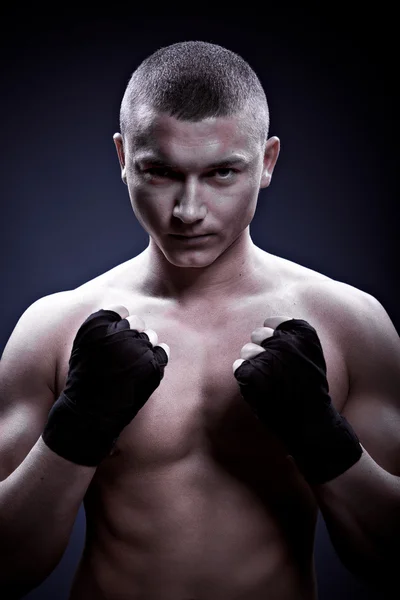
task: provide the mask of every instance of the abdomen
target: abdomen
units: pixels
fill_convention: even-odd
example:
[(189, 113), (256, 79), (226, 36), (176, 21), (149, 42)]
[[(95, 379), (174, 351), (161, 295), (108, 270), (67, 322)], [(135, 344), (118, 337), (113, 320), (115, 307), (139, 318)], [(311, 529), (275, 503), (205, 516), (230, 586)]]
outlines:
[[(87, 514), (87, 540), (84, 555), (75, 583), (72, 598), (152, 600), (222, 600), (276, 598), (280, 600), (312, 599), (314, 592), (312, 551), (316, 511), (306, 487), (302, 488), (294, 468), (288, 463), (286, 474), (268, 479), (250, 469), (245, 480), (237, 477), (235, 469), (230, 472), (199, 452), (165, 467), (132, 472), (111, 467), (112, 456), (93, 482), (85, 502)], [(123, 461), (120, 454), (114, 461)]]

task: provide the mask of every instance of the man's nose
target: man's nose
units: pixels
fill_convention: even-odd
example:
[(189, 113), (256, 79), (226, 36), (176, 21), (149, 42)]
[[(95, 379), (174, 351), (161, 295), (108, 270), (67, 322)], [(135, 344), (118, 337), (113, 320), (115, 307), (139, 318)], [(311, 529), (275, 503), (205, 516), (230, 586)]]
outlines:
[(205, 218), (207, 211), (206, 207), (202, 199), (198, 182), (193, 179), (188, 179), (182, 186), (179, 196), (177, 197), (173, 211), (173, 216), (179, 219), (183, 222), (189, 224)]

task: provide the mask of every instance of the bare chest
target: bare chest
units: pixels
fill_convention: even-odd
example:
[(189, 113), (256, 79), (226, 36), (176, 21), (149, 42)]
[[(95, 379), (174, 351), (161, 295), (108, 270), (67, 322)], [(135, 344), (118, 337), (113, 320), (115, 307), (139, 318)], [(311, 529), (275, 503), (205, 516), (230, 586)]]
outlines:
[(117, 304), (125, 304), (132, 314), (137, 314), (144, 319), (146, 327), (156, 331), (160, 342), (170, 345), (171, 355), (161, 384), (128, 427), (122, 432), (114, 452), (123, 455), (128, 462), (134, 461), (136, 467), (160, 466), (175, 462), (199, 450), (222, 461), (254, 456), (262, 460), (263, 455), (276, 454), (275, 442), (267, 436), (265, 429), (252, 413), (242, 398), (232, 369), (233, 362), (239, 357), (242, 346), (250, 341), (251, 332), (262, 325), (267, 316), (286, 315), (307, 320), (317, 329), (324, 350), (332, 399), (339, 411), (347, 397), (347, 376), (345, 363), (331, 333), (328, 322), (316, 322), (307, 306), (301, 306), (290, 297), (263, 298), (241, 305), (218, 307), (210, 305), (195, 309), (171, 310), (167, 307), (143, 300), (124, 298), (102, 297), (65, 331), (58, 358), (57, 381), (57, 396), (64, 387), (68, 370), (68, 361), (76, 331), (90, 312)]

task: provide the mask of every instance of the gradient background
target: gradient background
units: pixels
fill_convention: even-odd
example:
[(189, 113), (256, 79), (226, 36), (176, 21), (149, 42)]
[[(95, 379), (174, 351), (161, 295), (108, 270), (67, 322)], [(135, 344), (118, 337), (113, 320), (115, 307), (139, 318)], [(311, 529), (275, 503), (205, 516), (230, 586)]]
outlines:
[[(279, 135), (283, 147), (270, 189), (262, 191), (251, 231), (254, 242), (262, 248), (367, 291), (381, 300), (399, 332), (400, 316), (397, 276), (398, 241), (396, 167), (398, 161), (395, 80), (396, 69), (394, 16), (379, 4), (380, 13), (351, 15), (336, 6), (322, 14), (285, 5), (281, 12), (266, 2), (258, 10), (229, 6), (219, 13), (203, 4), (196, 7), (196, 16), (178, 16), (171, 11), (130, 11), (84, 12), (46, 13), (19, 5), (18, 12), (1, 15), (1, 70), (3, 89), (1, 96), (1, 207), (0, 226), (2, 298), (0, 330), (1, 352), (22, 312), (40, 296), (75, 287), (139, 253), (147, 244), (147, 237), (135, 220), (125, 186), (121, 182), (112, 136), (118, 129), (118, 106), (131, 72), (144, 58), (161, 46), (179, 41), (197, 39), (217, 43), (241, 54), (257, 72), (266, 90), (271, 112), (271, 135)], [(369, 591), (342, 567), (330, 544), (323, 522), (319, 519), (315, 551), (320, 600), (379, 599), (384, 595)], [(86, 521), (81, 507), (68, 548), (57, 570), (37, 589), (25, 597), (31, 600), (67, 599), (69, 585), (82, 549)]]

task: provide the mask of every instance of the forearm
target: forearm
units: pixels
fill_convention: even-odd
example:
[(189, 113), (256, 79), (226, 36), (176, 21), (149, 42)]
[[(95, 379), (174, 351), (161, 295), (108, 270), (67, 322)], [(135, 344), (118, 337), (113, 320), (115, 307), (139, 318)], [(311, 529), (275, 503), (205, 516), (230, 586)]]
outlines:
[(39, 584), (57, 565), (65, 549), (80, 505), (96, 469), (91, 467), (77, 465), (62, 458), (49, 449), (40, 438), (26, 458), (12, 474), (0, 484), (0, 588), (10, 590), (10, 597), (19, 597), (11, 595), (11, 590), (15, 591), (23, 582), (25, 592)]
[(338, 554), (346, 566), (358, 575), (372, 581), (380, 576), (389, 577), (393, 576), (393, 569), (400, 556), (398, 544), (400, 533), (400, 479), (382, 469), (364, 449), (360, 460), (338, 477), (326, 483), (313, 486), (313, 490), (324, 518), (334, 546)]

